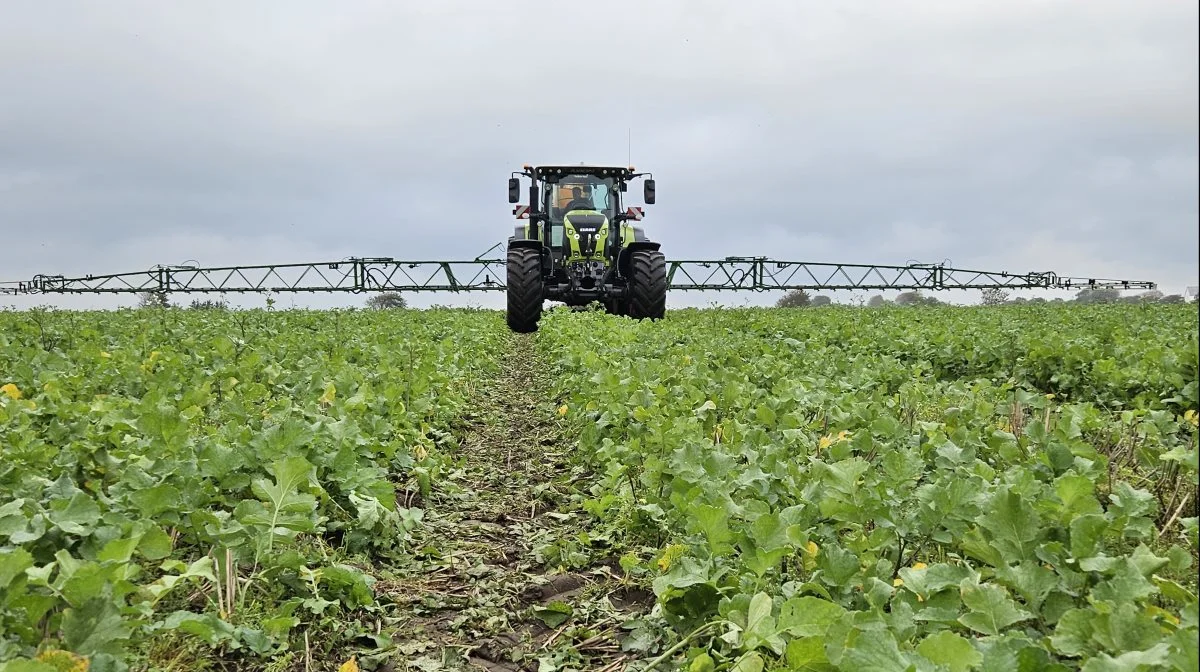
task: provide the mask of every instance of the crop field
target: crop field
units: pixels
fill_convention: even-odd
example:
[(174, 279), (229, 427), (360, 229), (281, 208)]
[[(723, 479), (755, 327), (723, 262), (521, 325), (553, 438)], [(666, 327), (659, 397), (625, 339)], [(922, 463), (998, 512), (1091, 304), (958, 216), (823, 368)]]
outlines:
[(764, 671), (1197, 670), (1198, 311), (1195, 305), (1042, 305), (1016, 306), (678, 310), (653, 323), (594, 312), (549, 311), (535, 335), (510, 334), (502, 312), (464, 309), (342, 311), (145, 309), (110, 312), (0, 311), (0, 672), (206, 670)]

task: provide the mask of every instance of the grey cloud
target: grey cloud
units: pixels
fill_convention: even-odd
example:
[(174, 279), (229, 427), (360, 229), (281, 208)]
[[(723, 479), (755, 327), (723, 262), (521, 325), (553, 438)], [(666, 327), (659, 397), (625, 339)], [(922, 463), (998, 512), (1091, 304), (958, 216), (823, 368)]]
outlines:
[[(525, 161), (627, 161), (626, 132), (632, 130), (631, 162), (658, 177), (660, 198), (644, 222), (672, 258), (735, 255), (871, 263), (950, 260), (962, 266), (1155, 279), (1170, 293), (1197, 282), (1197, 7), (1177, 2), (920, 2), (805, 5), (800, 3), (616, 2), (602, 8), (539, 2), (510, 6), (464, 1), (414, 4), (361, 3), (336, 9), (310, 2), (225, 8), (167, 3), (8, 5), (0, 14), (0, 223), (0, 279), (22, 279), (39, 272), (105, 272), (194, 259), (209, 264), (320, 260), (353, 254), (407, 258), (471, 258), (507, 236), (512, 221), (502, 182)], [(723, 301), (767, 302), (775, 297), (725, 295)], [(432, 303), (461, 301), (449, 295), (420, 298)], [(680, 295), (672, 304), (711, 300)]]

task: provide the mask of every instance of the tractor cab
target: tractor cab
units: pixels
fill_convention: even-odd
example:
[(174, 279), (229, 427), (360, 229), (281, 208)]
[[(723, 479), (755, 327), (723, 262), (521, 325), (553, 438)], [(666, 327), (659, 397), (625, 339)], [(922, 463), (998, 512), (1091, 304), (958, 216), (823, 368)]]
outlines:
[[(514, 211), (518, 218), (528, 220), (523, 225), (516, 227), (514, 238), (542, 241), (550, 250), (552, 256), (560, 263), (572, 256), (571, 241), (575, 234), (583, 234), (573, 223), (588, 229), (598, 226), (601, 231), (615, 226), (611, 242), (617, 245), (634, 240), (634, 227), (623, 224), (628, 220), (641, 220), (641, 208), (631, 209), (628, 213), (622, 206), (622, 194), (628, 190), (628, 181), (642, 176), (629, 167), (572, 165), (526, 166), (521, 175), (531, 178), (529, 193), (530, 206), (518, 206)], [(520, 180), (514, 177), (509, 180), (509, 201), (516, 204), (521, 198)], [(646, 179), (646, 203), (654, 203), (654, 180)], [(610, 250), (598, 249), (590, 255), (600, 259), (609, 255)], [(630, 241), (620, 240), (628, 236)]]

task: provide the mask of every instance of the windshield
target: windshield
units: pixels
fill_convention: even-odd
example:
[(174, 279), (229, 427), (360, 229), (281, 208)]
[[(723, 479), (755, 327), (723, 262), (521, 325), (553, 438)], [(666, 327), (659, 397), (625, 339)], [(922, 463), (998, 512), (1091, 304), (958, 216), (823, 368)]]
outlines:
[(552, 221), (561, 222), (568, 211), (576, 209), (586, 209), (598, 211), (610, 218), (615, 217), (617, 201), (614, 179), (587, 175), (567, 175), (556, 182), (545, 186), (545, 200)]

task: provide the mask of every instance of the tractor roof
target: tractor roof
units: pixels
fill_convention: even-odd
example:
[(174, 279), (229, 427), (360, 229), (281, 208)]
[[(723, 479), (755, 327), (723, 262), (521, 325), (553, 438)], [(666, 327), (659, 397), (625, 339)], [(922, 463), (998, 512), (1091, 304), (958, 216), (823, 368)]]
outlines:
[(554, 178), (562, 175), (573, 174), (585, 174), (628, 178), (632, 176), (635, 170), (633, 166), (596, 165), (578, 164), (560, 164), (533, 166), (527, 164), (524, 168), (540, 179)]

